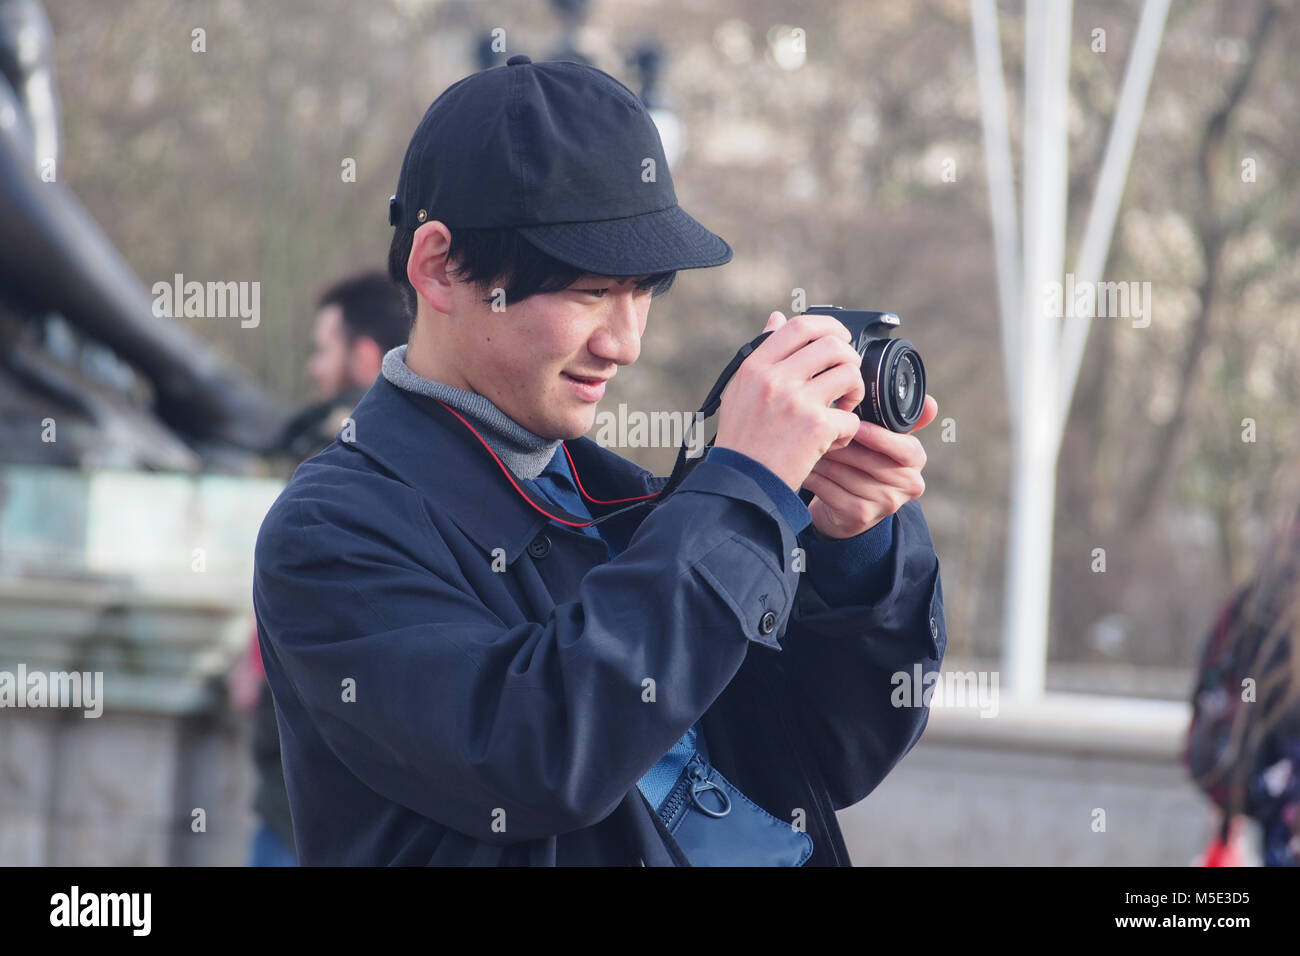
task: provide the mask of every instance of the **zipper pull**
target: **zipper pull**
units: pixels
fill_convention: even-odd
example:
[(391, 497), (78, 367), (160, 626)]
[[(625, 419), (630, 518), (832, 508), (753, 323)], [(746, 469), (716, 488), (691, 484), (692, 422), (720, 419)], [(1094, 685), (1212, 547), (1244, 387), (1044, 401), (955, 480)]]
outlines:
[[(708, 772), (700, 759), (697, 757), (692, 759), (687, 768), (687, 773), (692, 781), (689, 791), (692, 800), (697, 808), (702, 812), (712, 817), (717, 818), (725, 817), (731, 810), (731, 802), (727, 792), (707, 779)], [(722, 801), (722, 810), (714, 810), (702, 803), (699, 795), (710, 790), (715, 791), (717, 795)]]

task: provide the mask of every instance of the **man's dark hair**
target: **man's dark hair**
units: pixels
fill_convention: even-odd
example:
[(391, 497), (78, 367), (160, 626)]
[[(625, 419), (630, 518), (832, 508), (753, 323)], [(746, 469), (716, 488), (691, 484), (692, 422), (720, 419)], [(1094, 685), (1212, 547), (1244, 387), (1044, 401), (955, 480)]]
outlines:
[[(454, 263), (451, 272), (458, 279), (476, 284), (485, 291), (483, 302), (493, 303), (492, 287), (504, 289), (506, 303), (517, 303), (535, 294), (559, 291), (568, 287), (588, 271), (571, 266), (541, 251), (513, 228), (459, 228), (451, 231), (448, 260)], [(417, 295), (407, 276), (407, 266), (414, 234), (413, 228), (396, 227), (387, 260), (389, 276), (404, 298), (412, 324), (416, 313)], [(637, 289), (649, 289), (655, 297), (666, 293), (672, 286), (676, 272), (670, 271), (647, 276), (637, 284)]]
[(364, 336), (373, 339), (384, 352), (406, 343), (410, 328), (401, 293), (383, 272), (375, 269), (341, 279), (328, 287), (317, 299), (317, 310), (338, 304), (342, 313), (344, 331), (349, 344)]

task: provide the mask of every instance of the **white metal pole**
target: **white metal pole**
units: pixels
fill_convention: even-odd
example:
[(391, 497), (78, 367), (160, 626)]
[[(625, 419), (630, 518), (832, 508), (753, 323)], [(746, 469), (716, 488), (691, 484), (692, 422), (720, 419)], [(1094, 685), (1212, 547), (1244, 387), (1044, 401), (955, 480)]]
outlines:
[(1017, 398), (1011, 412), (1020, 416), (1021, 425), (1013, 437), (1011, 504), (1004, 617), (1004, 678), (1013, 696), (1027, 700), (1042, 696), (1045, 686), (1056, 460), (1055, 430), (1059, 420), (1057, 376), (1059, 319), (1049, 308), (1049, 283), (1060, 282), (1063, 274), (1067, 189), (1067, 120), (1071, 0), (1025, 0), (1025, 77), (1022, 322), (1020, 340), (1021, 365), (1012, 369)]
[[(1097, 282), (1101, 280), (1131, 161), (1133, 151), (1170, 4), (1169, 0), (1146, 0), (1133, 44), (1082, 241), (1074, 275), (1077, 282)], [(1059, 447), (1074, 392), (1093, 314), (1074, 315), (1068, 310), (1063, 332), (1059, 394), (1059, 415), (1056, 442)]]
[[(996, 270), (1005, 382), (1009, 407), (1016, 408), (1016, 394), (1012, 384), (1017, 366), (1016, 357), (1021, 325), (1020, 302), (1021, 271), (1019, 254), (1017, 216), (1001, 54), (995, 0), (972, 0), (972, 33), (981, 103), (983, 141)], [(1013, 414), (1010, 418), (1013, 428), (1019, 428), (1019, 418)]]

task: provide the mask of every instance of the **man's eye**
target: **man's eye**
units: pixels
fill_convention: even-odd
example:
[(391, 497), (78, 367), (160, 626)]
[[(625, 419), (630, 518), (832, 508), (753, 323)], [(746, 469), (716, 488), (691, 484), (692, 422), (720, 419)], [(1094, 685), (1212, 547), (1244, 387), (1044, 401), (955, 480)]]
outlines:
[(592, 295), (598, 298), (602, 297), (609, 290), (606, 288), (600, 288), (598, 289), (588, 289), (576, 290), (585, 294)]

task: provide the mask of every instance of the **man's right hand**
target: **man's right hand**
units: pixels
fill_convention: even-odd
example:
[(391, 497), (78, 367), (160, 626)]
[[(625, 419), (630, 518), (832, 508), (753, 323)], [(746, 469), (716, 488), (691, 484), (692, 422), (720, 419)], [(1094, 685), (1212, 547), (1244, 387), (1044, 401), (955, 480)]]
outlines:
[(852, 411), (866, 396), (859, 355), (851, 343), (851, 332), (835, 318), (823, 315), (800, 315), (788, 321), (781, 312), (773, 312), (763, 330), (772, 332), (739, 367), (722, 394), (715, 445), (742, 453), (766, 466), (796, 492), (825, 452), (847, 446), (857, 432), (861, 421)]

